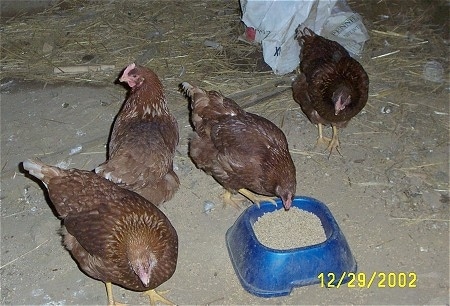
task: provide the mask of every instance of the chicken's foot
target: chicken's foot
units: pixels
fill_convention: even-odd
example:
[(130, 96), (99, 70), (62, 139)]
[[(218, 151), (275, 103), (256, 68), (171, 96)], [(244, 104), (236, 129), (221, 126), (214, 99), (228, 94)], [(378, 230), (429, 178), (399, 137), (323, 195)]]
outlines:
[(153, 305), (151, 306), (156, 305), (156, 302), (160, 302), (166, 305), (174, 305), (176, 304), (167, 299), (162, 295), (166, 293), (170, 290), (163, 291), (158, 293), (156, 290), (152, 289), (152, 290), (145, 291), (143, 294), (148, 296), (150, 300), (150, 304)]
[(320, 144), (321, 146), (322, 144), (328, 146), (331, 141), (331, 139), (327, 137), (323, 136), (323, 125), (320, 123), (317, 124), (318, 130), (318, 136), (315, 147), (316, 147)]
[[(154, 289), (143, 292), (143, 295), (147, 295), (149, 297), (151, 306), (156, 305), (156, 302), (160, 302), (166, 305), (175, 305), (173, 302), (167, 299), (162, 295), (166, 293), (170, 290), (163, 291), (159, 293), (155, 290)], [(108, 304), (108, 306), (125, 306), (128, 304), (125, 304), (119, 303), (115, 301), (112, 292), (112, 283), (110, 282), (106, 282), (105, 284), (107, 292)]]
[(224, 194), (222, 195), (224, 206), (230, 205), (231, 206), (239, 210), (240, 208), (241, 210), (241, 204), (247, 199), (243, 198), (239, 199), (233, 198), (233, 194), (228, 190), (225, 190)]
[(329, 151), (328, 159), (330, 157), (333, 150), (334, 148), (342, 157), (342, 155), (339, 150), (339, 145), (340, 145), (338, 137), (338, 129), (336, 126), (332, 125), (332, 137), (331, 139), (327, 137), (323, 136), (323, 125), (319, 123), (318, 125), (317, 123), (318, 129), (318, 136), (317, 141), (315, 146), (317, 147), (319, 144), (323, 144), (327, 146), (327, 149), (325, 149)]
[(238, 190), (239, 193), (243, 195), (259, 207), (260, 203), (264, 201), (268, 201), (272, 203), (276, 206), (277, 206), (277, 204), (274, 199), (274, 197), (270, 197), (262, 195), (256, 194), (247, 189), (242, 188)]

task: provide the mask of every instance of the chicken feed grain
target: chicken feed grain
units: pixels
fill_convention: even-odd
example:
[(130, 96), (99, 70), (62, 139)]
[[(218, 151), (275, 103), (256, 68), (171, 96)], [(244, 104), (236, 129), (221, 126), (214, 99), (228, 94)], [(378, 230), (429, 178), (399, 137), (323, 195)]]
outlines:
[(326, 240), (326, 236), (320, 220), (315, 214), (292, 206), (288, 211), (281, 209), (266, 213), (260, 217), (253, 225), (253, 229), (259, 242), (270, 248), (284, 250), (318, 244)]

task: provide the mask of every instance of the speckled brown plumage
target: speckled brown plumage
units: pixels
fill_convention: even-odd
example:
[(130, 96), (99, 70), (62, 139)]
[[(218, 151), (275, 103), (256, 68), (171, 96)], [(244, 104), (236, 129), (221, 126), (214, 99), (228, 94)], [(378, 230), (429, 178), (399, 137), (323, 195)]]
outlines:
[(300, 59), (300, 72), (293, 84), (293, 98), (300, 105), (302, 110), (312, 123), (319, 125), (319, 139), (324, 138), (321, 134), (321, 124), (333, 125), (333, 138), (330, 142), (329, 147), (330, 153), (333, 148), (338, 148), (337, 128), (342, 128), (346, 126), (349, 120), (359, 113), (365, 107), (368, 97), (369, 79), (363, 67), (338, 43), (317, 35), (306, 27), (303, 31), (298, 30), (297, 38), (302, 47)]
[(195, 133), (189, 144), (189, 154), (196, 165), (212, 176), (226, 189), (233, 192), (240, 192), (245, 189), (257, 194), (268, 196), (279, 196), (288, 210), (296, 190), (296, 173), (293, 161), (288, 150), (288, 144), (284, 133), (272, 122), (262, 117), (245, 111), (237, 103), (215, 91), (205, 91), (184, 81), (183, 89), (191, 99), (191, 118)]
[(123, 106), (116, 118), (113, 126), (109, 144), (107, 161), (95, 169), (97, 173), (125, 188), (135, 191), (156, 205), (160, 204), (172, 198), (179, 187), (179, 179), (173, 169), (173, 161), (175, 150), (179, 140), (178, 124), (175, 118), (168, 109), (163, 87), (157, 75), (152, 70), (131, 63), (124, 71), (120, 80), (127, 83), (131, 89)]
[[(136, 193), (120, 187), (92, 172), (75, 169), (64, 170), (57, 167), (49, 166), (37, 161), (26, 160), (23, 164), (25, 170), (45, 183), (48, 190), (48, 195), (64, 225), (64, 244), (83, 271), (91, 277), (106, 283), (110, 282), (131, 290), (140, 291), (146, 291), (155, 288), (169, 279), (176, 269), (178, 249), (178, 238), (175, 230), (168, 219), (158, 208)], [(149, 276), (148, 283), (144, 285), (142, 280)], [(139, 273), (139, 267), (146, 273)]]

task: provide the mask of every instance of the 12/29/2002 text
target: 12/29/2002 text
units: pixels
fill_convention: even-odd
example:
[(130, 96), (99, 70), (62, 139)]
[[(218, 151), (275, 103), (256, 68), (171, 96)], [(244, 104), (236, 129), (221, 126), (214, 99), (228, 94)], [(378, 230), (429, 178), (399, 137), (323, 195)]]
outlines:
[(320, 281), (320, 286), (330, 288), (338, 288), (342, 286), (345, 286), (349, 288), (369, 288), (373, 287), (382, 288), (416, 288), (417, 284), (417, 274), (414, 272), (373, 272), (369, 274), (362, 272), (355, 273), (351, 272), (344, 272), (340, 275), (331, 272), (329, 273), (320, 273), (318, 277)]

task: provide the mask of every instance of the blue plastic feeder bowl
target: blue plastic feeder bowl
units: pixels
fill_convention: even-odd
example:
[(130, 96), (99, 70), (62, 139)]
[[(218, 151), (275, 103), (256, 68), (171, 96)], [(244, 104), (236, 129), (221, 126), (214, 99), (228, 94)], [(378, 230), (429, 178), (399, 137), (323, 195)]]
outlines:
[[(346, 277), (340, 279), (342, 275), (356, 272), (357, 265), (348, 244), (335, 219), (326, 205), (315, 199), (307, 197), (296, 197), (291, 206), (313, 213), (321, 220), (327, 240), (319, 244), (285, 250), (277, 250), (262, 245), (256, 238), (252, 225), (265, 213), (284, 208), (281, 199), (276, 199), (277, 207), (269, 202), (262, 202), (259, 209), (256, 204), (246, 209), (229, 229), (226, 234), (227, 247), (233, 266), (240, 281), (245, 290), (257, 296), (264, 297), (288, 296), (294, 287), (304, 286), (322, 282), (319, 276), (322, 272), (324, 285), (336, 286), (339, 282), (343, 284), (350, 280)], [(288, 229), (298, 231), (298, 235), (308, 235), (300, 229)]]

